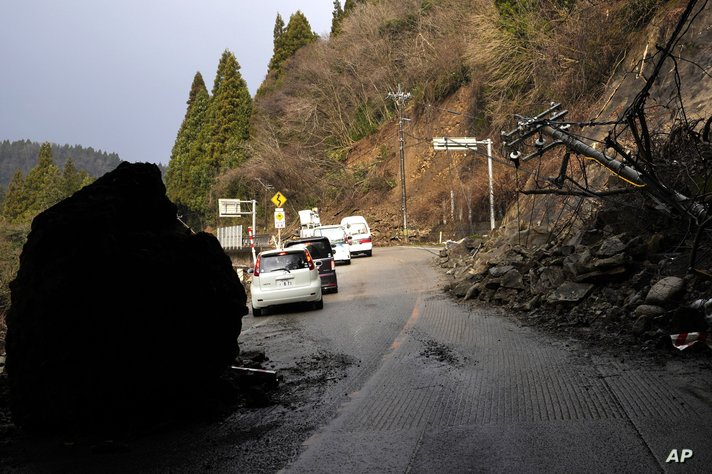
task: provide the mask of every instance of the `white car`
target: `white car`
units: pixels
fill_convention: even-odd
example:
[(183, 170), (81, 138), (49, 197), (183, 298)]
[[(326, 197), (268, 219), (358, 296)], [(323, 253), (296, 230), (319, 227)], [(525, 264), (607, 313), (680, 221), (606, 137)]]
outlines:
[(337, 243), (333, 245), (334, 253), (334, 259), (337, 264), (344, 264), (349, 265), (351, 262), (351, 257), (350, 248), (348, 243)]
[(262, 315), (266, 308), (276, 305), (304, 302), (312, 303), (314, 309), (323, 309), (323, 302), (321, 284), (318, 268), (320, 262), (315, 263), (308, 250), (301, 246), (287, 248), (283, 250), (271, 250), (262, 252), (258, 255), (254, 269), (250, 270), (252, 274), (251, 297), (253, 316), (257, 317)]
[(350, 250), (351, 254), (364, 254), (367, 256), (371, 256), (373, 247), (371, 233), (370, 229), (364, 217), (360, 216), (351, 216), (341, 219), (341, 225), (345, 227), (348, 235), (351, 237), (350, 241)]
[(317, 227), (312, 230), (315, 236), (324, 236), (328, 238), (332, 246), (334, 257), (334, 261), (338, 264), (351, 264), (351, 255), (347, 232), (343, 226), (336, 224), (334, 225), (326, 225)]

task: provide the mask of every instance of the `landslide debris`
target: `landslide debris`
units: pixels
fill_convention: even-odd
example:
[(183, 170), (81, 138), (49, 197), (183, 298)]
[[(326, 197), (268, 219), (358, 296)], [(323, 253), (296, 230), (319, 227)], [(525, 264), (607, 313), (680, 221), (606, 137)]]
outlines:
[(708, 331), (712, 322), (712, 282), (687, 273), (687, 254), (679, 247), (684, 238), (674, 232), (675, 226), (666, 220), (642, 210), (602, 210), (592, 225), (563, 240), (552, 239), (552, 230), (545, 226), (520, 227), (513, 223), (498, 230), (488, 239), (466, 238), (456, 242), (449, 241), (440, 253), (439, 264), (451, 278), (445, 290), (462, 301), (481, 302), (502, 306), (513, 311), (526, 323), (581, 337), (586, 340), (616, 346), (628, 345), (645, 350), (672, 348), (671, 335), (675, 334)]

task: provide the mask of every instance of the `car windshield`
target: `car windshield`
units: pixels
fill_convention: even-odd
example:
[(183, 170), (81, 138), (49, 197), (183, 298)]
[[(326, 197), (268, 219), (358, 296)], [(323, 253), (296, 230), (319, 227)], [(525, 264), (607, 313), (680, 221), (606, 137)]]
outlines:
[(326, 237), (333, 243), (344, 243), (344, 232), (342, 228), (338, 227), (336, 228), (317, 228), (315, 232), (321, 235)]
[(260, 260), (260, 271), (265, 273), (280, 270), (290, 270), (288, 271), (304, 268), (308, 268), (309, 266), (304, 252), (282, 252), (278, 254), (263, 255)]

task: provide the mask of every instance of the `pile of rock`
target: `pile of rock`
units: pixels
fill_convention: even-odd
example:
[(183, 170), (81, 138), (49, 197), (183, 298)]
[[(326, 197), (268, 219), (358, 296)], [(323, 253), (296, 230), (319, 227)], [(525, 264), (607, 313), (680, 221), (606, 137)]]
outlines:
[[(690, 303), (711, 292), (711, 286), (689, 275), (665, 275), (673, 271), (668, 256), (660, 255), (661, 243), (666, 239), (662, 234), (640, 235), (614, 234), (598, 229), (583, 231), (568, 241), (558, 245), (547, 243), (548, 229), (530, 229), (527, 236), (515, 233), (486, 241), (467, 239), (448, 243), (440, 254), (440, 265), (453, 278), (447, 289), (454, 295), (464, 300), (478, 300), (528, 312), (529, 316), (544, 318), (543, 322), (560, 327), (596, 327), (603, 331), (632, 334), (644, 340), (662, 344), (671, 333), (701, 331), (708, 329), (703, 309)], [(528, 241), (528, 247), (519, 243)]]

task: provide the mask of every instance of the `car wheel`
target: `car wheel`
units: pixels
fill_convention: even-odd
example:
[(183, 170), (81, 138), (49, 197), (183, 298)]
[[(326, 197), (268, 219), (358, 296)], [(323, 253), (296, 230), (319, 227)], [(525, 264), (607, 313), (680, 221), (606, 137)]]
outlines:
[(314, 309), (319, 310), (323, 309), (324, 304), (323, 302), (323, 298), (318, 301), (314, 303)]
[(371, 257), (372, 255), (372, 250), (368, 250), (370, 251), (366, 251), (365, 254), (366, 256)]
[(259, 317), (263, 315), (263, 309), (259, 308), (254, 308), (254, 306), (252, 309), (253, 313), (253, 317)]
[(347, 260), (345, 263), (346, 265), (350, 265), (351, 264), (351, 260)]

